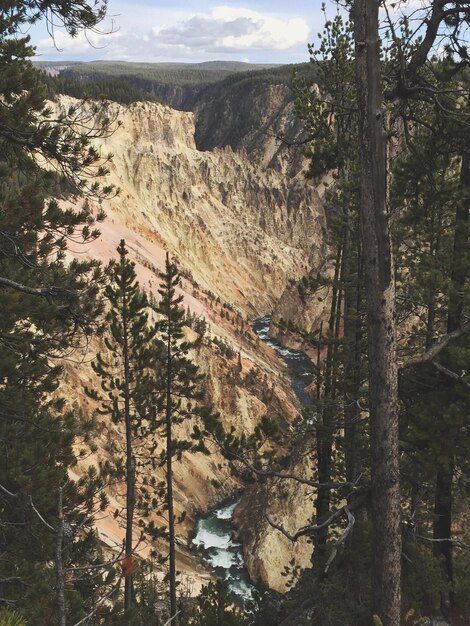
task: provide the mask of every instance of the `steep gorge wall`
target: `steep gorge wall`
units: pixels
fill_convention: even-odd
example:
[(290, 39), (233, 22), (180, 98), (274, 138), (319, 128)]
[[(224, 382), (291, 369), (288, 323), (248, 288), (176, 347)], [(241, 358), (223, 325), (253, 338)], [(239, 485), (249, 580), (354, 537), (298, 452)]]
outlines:
[(324, 218), (319, 197), (315, 187), (306, 183), (301, 173), (291, 179), (279, 170), (254, 163), (245, 152), (235, 152), (229, 147), (207, 151), (198, 150), (195, 141), (194, 115), (152, 103), (137, 103), (128, 107), (115, 106), (121, 125), (110, 138), (103, 142), (102, 147), (115, 155), (110, 178), (121, 190), (120, 197), (104, 204), (106, 210), (120, 214), (125, 221), (131, 220), (142, 230), (157, 236), (193, 276), (196, 282), (232, 304), (253, 315), (272, 310), (289, 280), (301, 277), (313, 266), (318, 265), (325, 252), (323, 240)]
[[(278, 168), (252, 161), (245, 150), (234, 152), (231, 147), (200, 151), (196, 146), (194, 114), (151, 103), (137, 103), (128, 107), (111, 105), (120, 125), (112, 136), (101, 142), (101, 149), (115, 154), (109, 179), (121, 189), (119, 196), (103, 203), (108, 217), (101, 226), (101, 238), (77, 254), (106, 261), (115, 256), (115, 248), (121, 238), (126, 240), (132, 258), (136, 261), (139, 280), (146, 291), (156, 294), (166, 249), (177, 258), (186, 276), (183, 287), (186, 308), (209, 321), (209, 335), (226, 340), (242, 361), (242, 373), (236, 356), (227, 358), (210, 343), (195, 356), (206, 378), (206, 395), (227, 426), (235, 425), (239, 432), (250, 434), (263, 415), (276, 416), (286, 424), (295, 417), (298, 407), (286, 380), (284, 367), (272, 350), (257, 341), (246, 318), (272, 310), (290, 280), (303, 276), (313, 264), (319, 263), (324, 254), (323, 234), (324, 220), (317, 190), (305, 182), (300, 174), (290, 179)], [(175, 472), (177, 510), (188, 513), (186, 524), (180, 531), (180, 567), (192, 575), (202, 569), (186, 553), (184, 547), (196, 516), (234, 490), (237, 485), (220, 455), (210, 457), (188, 454)], [(257, 530), (251, 542), (247, 533), (247, 551), (260, 552), (253, 564), (252, 573), (276, 571), (291, 558), (291, 548), (280, 544), (271, 563), (269, 549), (262, 549)], [(92, 410), (76, 391), (91, 382), (89, 369), (68, 367), (64, 390), (69, 398), (80, 401), (85, 410)], [(120, 516), (103, 522), (102, 534), (110, 544), (118, 545), (123, 531)], [(118, 442), (123, 432), (108, 423), (100, 435), (97, 456), (109, 454), (110, 437)], [(235, 325), (235, 313), (221, 315), (221, 305), (225, 301), (245, 319), (245, 332)], [(264, 531), (264, 546), (277, 544), (277, 537)], [(122, 495), (111, 493), (114, 509), (122, 508)], [(261, 573), (261, 577), (279, 588), (279, 583)], [(248, 374), (255, 368), (259, 371), (254, 382)], [(64, 98), (61, 105), (70, 105), (70, 99)], [(82, 357), (86, 362), (92, 355), (88, 353)]]
[(252, 163), (266, 167), (273, 167), (291, 176), (300, 172), (305, 164), (297, 144), (303, 136), (302, 124), (295, 117), (293, 92), (290, 86), (291, 78), (288, 72), (284, 77), (266, 76), (261, 71), (253, 72), (244, 71), (206, 85), (184, 85), (144, 80), (132, 75), (124, 75), (119, 78), (133, 87), (145, 89), (159, 102), (181, 112), (193, 112), (195, 116), (195, 144), (200, 151), (208, 151), (229, 146), (236, 152), (245, 151)]
[[(292, 178), (302, 170), (304, 163), (300, 148), (294, 144), (302, 137), (302, 126), (295, 115), (292, 91), (288, 85), (281, 83), (277, 84), (253, 78), (240, 79), (238, 75), (232, 85), (227, 79), (222, 85), (211, 86), (202, 92), (191, 109), (195, 112), (196, 126), (196, 144), (200, 150), (211, 150), (215, 148), (229, 146), (236, 152), (245, 151), (251, 161), (264, 168), (273, 168)], [(226, 84), (226, 89), (221, 88)]]

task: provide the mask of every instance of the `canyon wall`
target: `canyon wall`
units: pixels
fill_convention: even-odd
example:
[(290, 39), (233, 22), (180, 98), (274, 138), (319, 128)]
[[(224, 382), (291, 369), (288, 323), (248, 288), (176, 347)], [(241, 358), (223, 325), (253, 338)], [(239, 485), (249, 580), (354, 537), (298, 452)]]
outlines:
[[(324, 220), (317, 190), (305, 181), (301, 173), (292, 178), (275, 168), (253, 161), (244, 150), (235, 153), (229, 146), (202, 151), (196, 147), (194, 115), (154, 103), (137, 103), (125, 108), (114, 105), (117, 109), (114, 113), (121, 124), (109, 139), (103, 142), (102, 148), (115, 154), (110, 178), (121, 190), (119, 197), (103, 204), (110, 216), (119, 215), (124, 223), (159, 240), (179, 261), (199, 285), (253, 316), (271, 310), (285, 289), (288, 280), (302, 277), (313, 266), (317, 266), (325, 253), (323, 238)], [(270, 145), (272, 139), (267, 136), (265, 145)], [(268, 148), (259, 148), (264, 154)]]
[[(279, 147), (272, 134), (250, 132), (235, 152), (232, 146), (197, 148), (195, 114), (155, 103), (136, 103), (129, 106), (111, 104), (110, 114), (120, 122), (111, 136), (98, 142), (102, 151), (114, 153), (109, 180), (121, 189), (119, 195), (102, 203), (108, 218), (100, 225), (101, 237), (84, 249), (72, 249), (70, 253), (99, 259), (105, 263), (116, 255), (115, 249), (121, 238), (126, 240), (142, 288), (156, 295), (167, 249), (177, 260), (185, 277), (182, 287), (185, 308), (192, 314), (206, 319), (209, 328), (203, 346), (193, 355), (205, 376), (205, 395), (227, 426), (235, 426), (237, 432), (249, 435), (265, 414), (287, 427), (300, 408), (289, 386), (285, 366), (270, 348), (261, 343), (251, 330), (250, 319), (273, 310), (289, 284), (305, 275), (311, 267), (319, 265), (326, 252), (323, 240), (324, 221), (318, 189), (305, 181), (301, 172), (287, 174), (287, 151)], [(206, 579), (201, 565), (186, 549), (197, 515), (209, 509), (240, 486), (239, 480), (232, 477), (227, 463), (216, 451), (210, 456), (187, 453), (175, 471), (177, 512), (186, 511), (186, 522), (179, 530), (179, 567), (201, 583)], [(242, 524), (239, 531), (246, 543), (247, 563), (252, 575), (282, 590), (281, 569), (292, 557), (292, 548), (260, 519), (261, 527), (253, 520), (253, 528)], [(76, 390), (96, 384), (90, 367), (65, 365), (66, 375), (62, 391), (89, 412), (95, 408)], [(101, 522), (102, 539), (113, 547), (122, 541), (122, 489), (117, 488), (109, 494), (117, 517)], [(98, 450), (77, 468), (77, 472), (112, 453), (111, 442), (122, 441), (122, 428), (105, 422), (97, 440)], [(266, 124), (277, 107), (281, 106), (280, 126), (288, 124), (290, 110), (281, 87), (269, 89), (271, 99), (265, 104)], [(289, 504), (295, 526), (304, 513), (296, 493)], [(293, 552), (304, 566), (310, 557), (310, 546), (301, 544)], [(268, 510), (279, 511), (278, 503), (263, 495)], [(233, 356), (229, 357), (216, 345), (222, 341), (229, 344)], [(90, 362), (95, 345), (82, 355), (82, 362)], [(63, 96), (59, 106), (70, 106), (71, 99)], [(143, 546), (142, 555), (148, 554), (149, 545)]]

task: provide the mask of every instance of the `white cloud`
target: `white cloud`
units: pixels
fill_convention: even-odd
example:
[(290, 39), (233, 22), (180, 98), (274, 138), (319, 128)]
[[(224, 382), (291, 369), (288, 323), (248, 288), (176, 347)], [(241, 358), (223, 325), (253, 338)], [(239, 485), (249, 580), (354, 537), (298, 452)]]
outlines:
[(119, 30), (111, 34), (81, 33), (74, 39), (58, 30), (55, 37), (55, 43), (61, 54), (54, 47), (49, 38), (41, 39), (37, 44), (38, 52), (43, 58), (84, 59), (91, 58), (150, 61), (165, 60), (202, 60), (233, 56), (238, 53), (240, 58), (257, 53), (267, 56), (307, 45), (310, 29), (305, 19), (293, 16), (284, 17), (240, 7), (217, 6), (195, 15), (176, 13), (173, 21), (168, 20), (169, 14), (165, 12), (166, 24), (153, 13), (152, 17), (138, 22), (121, 20)]
[(218, 6), (213, 9), (210, 14), (201, 14), (193, 17), (172, 27), (154, 29), (155, 38), (169, 45), (181, 45), (191, 48), (219, 51), (250, 50), (286, 50), (307, 41), (310, 29), (305, 19), (301, 18), (292, 18), (284, 19), (270, 14), (262, 13), (239, 7)]

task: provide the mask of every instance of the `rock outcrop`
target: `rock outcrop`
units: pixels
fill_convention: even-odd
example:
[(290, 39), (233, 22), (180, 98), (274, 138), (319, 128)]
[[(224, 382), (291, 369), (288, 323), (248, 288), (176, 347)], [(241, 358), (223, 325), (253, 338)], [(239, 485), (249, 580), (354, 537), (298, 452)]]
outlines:
[(313, 333), (319, 329), (321, 323), (328, 319), (330, 312), (332, 293), (332, 289), (330, 285), (321, 286), (313, 292), (301, 295), (298, 283), (287, 287), (278, 302), (275, 308), (269, 333), (284, 346), (296, 350), (300, 350), (309, 353), (311, 346), (304, 338), (304, 333)]
[(157, 237), (204, 289), (211, 291), (225, 301), (253, 315), (272, 310), (282, 294), (289, 279), (296, 279), (306, 274), (312, 266), (317, 266), (324, 253), (323, 234), (324, 220), (319, 197), (315, 188), (305, 182), (301, 173), (292, 179), (275, 169), (250, 162), (245, 152), (236, 153), (229, 147), (202, 152), (196, 148), (194, 118), (192, 113), (178, 112), (156, 103), (137, 103), (128, 107), (118, 107), (117, 115), (121, 125), (101, 146), (115, 154), (110, 178), (121, 190), (120, 197), (103, 205), (109, 214), (119, 215), (121, 220), (151, 237)]
[[(261, 582), (278, 592), (285, 592), (291, 579), (295, 580), (299, 572), (296, 568), (304, 569), (311, 566), (312, 546), (307, 537), (302, 537), (293, 542), (271, 525), (269, 520), (281, 526), (288, 533), (292, 535), (301, 528), (312, 522), (313, 504), (312, 488), (292, 480), (269, 479), (269, 481), (256, 484), (248, 488), (235, 512), (234, 522), (239, 535), (243, 540), (245, 562), (250, 575), (255, 582)], [(288, 472), (303, 478), (311, 477), (311, 465), (314, 461), (311, 454), (305, 450), (289, 463)]]

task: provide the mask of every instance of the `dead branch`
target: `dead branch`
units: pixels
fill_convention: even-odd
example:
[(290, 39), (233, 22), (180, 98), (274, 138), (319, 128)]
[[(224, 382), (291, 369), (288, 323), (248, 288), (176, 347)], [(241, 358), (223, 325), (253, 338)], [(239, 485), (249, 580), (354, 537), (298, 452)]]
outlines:
[(74, 292), (63, 289), (59, 289), (55, 287), (35, 288), (24, 285), (11, 280), (4, 277), (0, 276), (0, 286), (7, 287), (26, 294), (48, 298), (58, 294), (65, 294), (73, 296), (77, 296)]
[(256, 475), (260, 477), (270, 477), (290, 480), (315, 488), (329, 488), (333, 489), (355, 487), (362, 475), (354, 482), (322, 483), (302, 478), (294, 474), (285, 473), (271, 470), (260, 470), (253, 465), (246, 459), (240, 455), (232, 451), (225, 448), (222, 448), (225, 454), (232, 460), (236, 460), (243, 464), (248, 469)]
[(300, 537), (313, 534), (331, 525), (345, 515), (349, 521), (349, 515), (352, 511), (361, 507), (365, 502), (368, 496), (368, 489), (364, 489), (360, 497), (355, 498), (354, 502), (335, 511), (323, 522), (319, 524), (308, 525), (301, 528), (294, 534), (289, 533), (283, 526), (275, 523), (267, 515), (266, 518), (269, 524), (292, 542), (296, 542)]
[(450, 342), (459, 337), (470, 332), (470, 325), (467, 324), (452, 332), (445, 335), (421, 356), (410, 360), (403, 365), (400, 369), (403, 370), (419, 365), (432, 362), (448, 345)]
[(0, 485), (0, 490), (2, 491), (7, 495), (13, 498), (17, 498), (18, 496), (18, 494), (16, 494), (10, 491), (5, 487), (1, 484)]
[(463, 379), (463, 376), (467, 373), (463, 370), (461, 374), (459, 374), (445, 367), (437, 361), (432, 361), (433, 366), (439, 371), (452, 379), (462, 383), (464, 385), (470, 390), (470, 383)]
[(32, 499), (32, 497), (30, 494), (29, 498), (31, 506), (33, 510), (36, 514), (42, 523), (50, 530), (54, 533), (56, 533), (56, 529), (47, 522), (35, 506)]
[(85, 623), (96, 613), (103, 602), (111, 597), (112, 594), (119, 589), (120, 583), (118, 585), (112, 588), (110, 592), (98, 600), (95, 606), (92, 611), (79, 621), (74, 624), (74, 626), (80, 626)]
[(450, 543), (455, 546), (460, 547), (467, 549), (470, 549), (469, 545), (459, 540), (450, 538), (446, 538), (434, 539), (418, 535), (417, 534), (417, 539), (423, 541), (430, 543)]
[(72, 566), (64, 568), (64, 572), (76, 572), (80, 570), (87, 570), (85, 571), (96, 569), (105, 569), (111, 567), (116, 564), (121, 560), (124, 553), (124, 545), (123, 545), (118, 555), (112, 560), (107, 562), (85, 566)]
[(348, 520), (348, 524), (346, 528), (339, 539), (335, 543), (332, 551), (329, 557), (325, 567), (324, 573), (327, 573), (331, 564), (335, 558), (337, 554), (339, 547), (344, 543), (351, 532), (355, 523), (355, 518), (352, 514), (348, 507), (348, 506), (344, 507), (344, 512)]
[(181, 610), (180, 610), (168, 620), (167, 620), (163, 626), (168, 626), (181, 612)]

